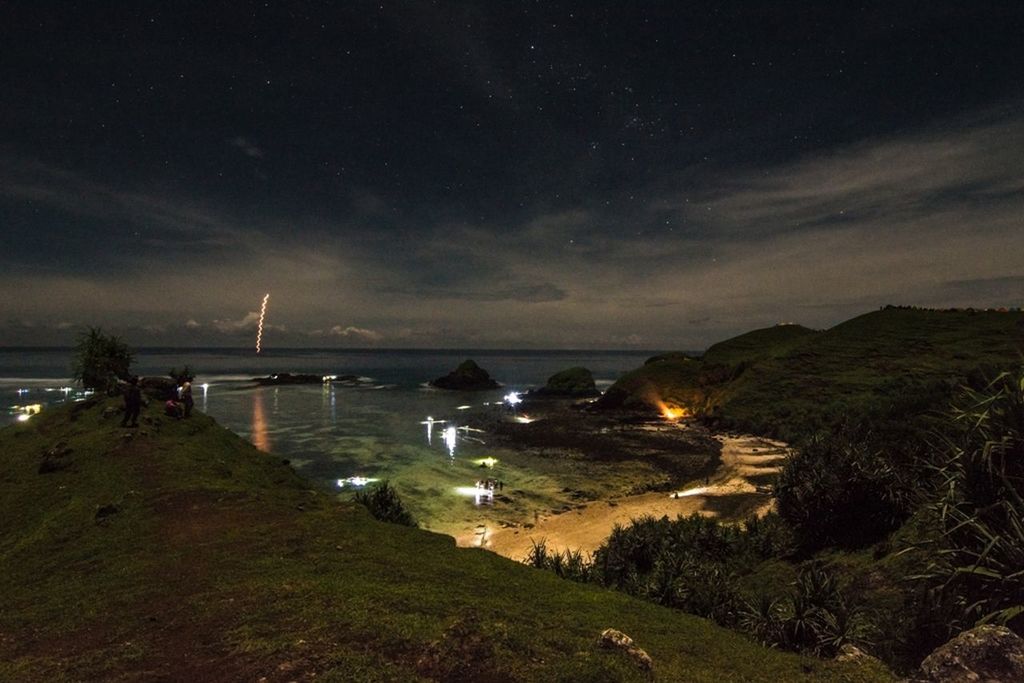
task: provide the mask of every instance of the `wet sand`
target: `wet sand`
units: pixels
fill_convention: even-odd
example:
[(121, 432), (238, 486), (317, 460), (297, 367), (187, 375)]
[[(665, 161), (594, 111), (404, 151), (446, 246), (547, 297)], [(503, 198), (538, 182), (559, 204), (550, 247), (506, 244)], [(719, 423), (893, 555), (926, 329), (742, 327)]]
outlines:
[[(714, 437), (722, 443), (720, 466), (706, 481), (697, 481), (692, 487), (677, 491), (645, 493), (583, 503), (571, 510), (555, 514), (536, 514), (534, 525), (498, 526), (486, 522), (454, 534), (458, 545), (466, 547), (482, 547), (515, 560), (525, 559), (534, 541), (544, 540), (549, 550), (582, 549), (586, 554), (595, 551), (617, 525), (628, 525), (631, 520), (645, 515), (673, 517), (695, 513), (731, 520), (764, 513), (772, 508), (773, 500), (763, 485), (779, 468), (780, 462), (786, 455), (786, 444), (757, 437), (727, 435)], [(678, 424), (677, 429), (689, 429), (685, 424)]]

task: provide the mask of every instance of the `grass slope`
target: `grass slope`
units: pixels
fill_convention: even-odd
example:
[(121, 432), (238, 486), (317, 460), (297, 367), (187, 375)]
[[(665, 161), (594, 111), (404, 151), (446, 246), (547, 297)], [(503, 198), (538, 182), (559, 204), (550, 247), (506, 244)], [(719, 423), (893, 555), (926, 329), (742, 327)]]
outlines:
[(925, 410), (946, 403), (946, 390), (973, 373), (1011, 369), (1021, 364), (1024, 335), (1024, 314), (1017, 312), (971, 311), (940, 311), (890, 308), (863, 315), (819, 333), (791, 324), (751, 332), (715, 345), (698, 361), (671, 357), (648, 364), (624, 376), (609, 392), (619, 403), (650, 403), (653, 395), (717, 418), (725, 425), (785, 437), (829, 423), (849, 414), (900, 412), (888, 410), (893, 403), (918, 403), (914, 406), (901, 405), (900, 411)]
[[(573, 584), (483, 551), (456, 549), (450, 538), (375, 521), (363, 509), (311, 489), (287, 466), (199, 414), (184, 422), (163, 418), (155, 406), (144, 412), (144, 425), (130, 440), (110, 413), (116, 400), (63, 406), (0, 432), (0, 680), (38, 681), (91, 680), (350, 680), (643, 680), (641, 672), (623, 655), (597, 649), (593, 642), (602, 629), (613, 626), (629, 634), (653, 656), (658, 681), (886, 680), (886, 672), (815, 660), (761, 648), (706, 621), (591, 586)], [(55, 459), (66, 468), (40, 475), (41, 456), (59, 444), (71, 451)]]

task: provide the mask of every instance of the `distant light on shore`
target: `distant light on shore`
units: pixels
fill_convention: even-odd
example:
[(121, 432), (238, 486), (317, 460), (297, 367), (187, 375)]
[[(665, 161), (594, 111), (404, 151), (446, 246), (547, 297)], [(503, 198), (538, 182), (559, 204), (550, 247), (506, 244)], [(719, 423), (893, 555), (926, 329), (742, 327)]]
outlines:
[(513, 407), (514, 407), (523, 401), (521, 397), (520, 397), (519, 393), (513, 391), (504, 396), (504, 401)]
[(687, 417), (690, 413), (686, 408), (670, 405), (659, 399), (655, 401), (655, 403), (661, 415), (664, 419), (672, 421)]
[(708, 491), (708, 487), (697, 487), (693, 488), (671, 494), (669, 498), (679, 498), (693, 496), (697, 495), (701, 495)]

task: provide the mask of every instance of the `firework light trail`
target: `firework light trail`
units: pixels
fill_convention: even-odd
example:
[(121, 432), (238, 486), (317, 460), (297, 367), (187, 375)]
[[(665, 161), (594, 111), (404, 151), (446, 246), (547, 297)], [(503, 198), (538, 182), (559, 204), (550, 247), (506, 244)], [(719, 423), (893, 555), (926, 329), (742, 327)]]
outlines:
[(263, 297), (258, 326), (258, 331), (256, 341), (256, 352), (258, 355), (261, 351), (261, 345), (266, 309), (270, 294), (268, 293)]

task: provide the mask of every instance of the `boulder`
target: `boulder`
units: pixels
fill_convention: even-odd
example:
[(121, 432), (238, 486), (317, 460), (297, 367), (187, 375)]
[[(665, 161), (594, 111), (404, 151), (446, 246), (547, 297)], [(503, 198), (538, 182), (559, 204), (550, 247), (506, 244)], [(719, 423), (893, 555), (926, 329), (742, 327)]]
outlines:
[(484, 369), (479, 367), (473, 360), (466, 360), (453, 371), (446, 376), (433, 380), (430, 384), (435, 387), (450, 390), (469, 391), (491, 389), (497, 388), (500, 386)]
[(1000, 626), (982, 625), (962, 633), (935, 650), (923, 661), (920, 668), (924, 681), (931, 683), (990, 683), (1016, 681), (1024, 681), (1024, 640), (1007, 628)]
[(540, 395), (577, 397), (594, 396), (599, 395), (592, 374), (587, 368), (577, 366), (559, 372), (549, 377), (545, 386), (539, 389), (535, 393)]
[(852, 662), (860, 664), (870, 664), (884, 666), (881, 661), (853, 644), (847, 643), (841, 646), (835, 658), (839, 662)]
[(598, 640), (598, 645), (603, 648), (620, 650), (630, 657), (640, 668), (649, 673), (653, 671), (653, 662), (649, 655), (642, 649), (638, 647), (630, 637), (620, 631), (611, 628), (603, 630)]

